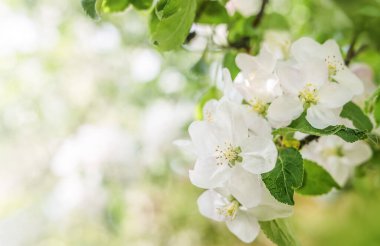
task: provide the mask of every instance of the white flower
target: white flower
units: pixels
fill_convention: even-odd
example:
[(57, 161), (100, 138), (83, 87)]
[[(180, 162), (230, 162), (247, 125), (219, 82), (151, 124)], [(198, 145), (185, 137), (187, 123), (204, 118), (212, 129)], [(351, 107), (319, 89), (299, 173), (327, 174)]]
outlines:
[(347, 181), (354, 168), (370, 159), (372, 155), (372, 150), (366, 142), (362, 141), (358, 141), (354, 143), (348, 143), (336, 136), (333, 135), (329, 136), (324, 136), (304, 147), (301, 151), (302, 154), (305, 159), (309, 159), (314, 161), (326, 169), (341, 187), (347, 182)]
[[(245, 106), (233, 103), (229, 101), (224, 101), (217, 105), (211, 105), (218, 102), (214, 101), (204, 107), (207, 108), (210, 104), (210, 108), (215, 107), (209, 117), (204, 117), (212, 121), (200, 121), (192, 123), (189, 129), (190, 136), (197, 156), (197, 160), (194, 169), (189, 172), (192, 183), (197, 186), (205, 189), (220, 187), (227, 185), (237, 187), (237, 192), (233, 193), (241, 192), (243, 196), (253, 190), (245, 190), (245, 184), (241, 182), (242, 178), (235, 177), (243, 177), (245, 173), (259, 174), (267, 172), (273, 169), (275, 165), (277, 157), (277, 150), (275, 145), (272, 140), (270, 133), (270, 128), (266, 122), (255, 114), (250, 114)], [(259, 186), (257, 178), (247, 179), (246, 184), (250, 186)], [(249, 115), (253, 118), (247, 119)]]
[(279, 66), (278, 70), (278, 74), (284, 94), (273, 101), (269, 107), (268, 112), (268, 116), (269, 120), (273, 120), (279, 122), (284, 122), (283, 125), (287, 125), (293, 120), (299, 117), (306, 108), (307, 112), (306, 118), (313, 127), (320, 129), (326, 128), (331, 125), (338, 125), (341, 107), (352, 99), (352, 92), (344, 86), (337, 83), (328, 81), (328, 71), (324, 61), (317, 59), (310, 59), (301, 64), (288, 62)]
[(243, 15), (243, 16), (248, 17), (254, 15), (256, 15), (260, 10), (262, 4), (262, 0), (230, 0), (226, 5), (227, 10), (230, 15), (232, 15), (237, 11)]
[(258, 56), (251, 56), (247, 54), (239, 54), (236, 58), (236, 65), (240, 68), (241, 72), (235, 80), (235, 84), (236, 88), (241, 94), (247, 102), (251, 105), (253, 110), (262, 115), (265, 116), (267, 111), (268, 105), (273, 99), (282, 94), (282, 92), (278, 82), (278, 78), (274, 73), (277, 61), (274, 55), (264, 46), (261, 50)]
[[(229, 230), (245, 243), (251, 243), (257, 236), (259, 234), (260, 228), (258, 221), (264, 221), (287, 217), (292, 214), (292, 207), (288, 205), (277, 202), (270, 194), (264, 185), (262, 188), (261, 203), (254, 206), (248, 206), (235, 197), (231, 196), (228, 192), (222, 189), (205, 191), (198, 199), (198, 206), (201, 213), (204, 216), (219, 222), (225, 222)], [(246, 196), (250, 195), (248, 192)]]
[(291, 38), (290, 33), (285, 31), (269, 30), (270, 31), (266, 31), (264, 35), (264, 39), (261, 45), (267, 47), (269, 51), (273, 54), (275, 58), (280, 59), (284, 59), (288, 58), (290, 52)]
[(317, 58), (324, 62), (328, 70), (328, 74), (329, 80), (338, 82), (338, 83), (347, 87), (351, 91), (353, 95), (359, 95), (363, 93), (363, 85), (360, 79), (351, 71), (346, 66), (341, 54), (338, 44), (333, 40), (328, 40), (322, 45), (310, 38), (301, 38), (292, 44), (291, 53), (294, 58), (300, 63), (306, 62)]

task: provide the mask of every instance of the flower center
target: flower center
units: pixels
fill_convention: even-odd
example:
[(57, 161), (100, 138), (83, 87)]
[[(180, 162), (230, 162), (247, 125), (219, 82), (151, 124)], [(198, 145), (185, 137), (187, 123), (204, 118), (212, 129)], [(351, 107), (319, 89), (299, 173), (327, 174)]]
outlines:
[(327, 56), (324, 60), (327, 65), (328, 69), (329, 79), (332, 80), (334, 79), (332, 77), (336, 75), (339, 71), (343, 70), (344, 66), (343, 62), (337, 59), (335, 55), (331, 56)]
[(263, 116), (265, 116), (267, 112), (268, 106), (268, 104), (261, 100), (250, 100), (249, 102), (251, 106), (252, 104), (252, 109), (259, 114)]
[(336, 146), (338, 147), (327, 148), (322, 151), (322, 155), (325, 157), (335, 156), (339, 157), (343, 157), (344, 155), (342, 146)]
[(213, 114), (208, 110), (206, 110), (204, 114), (204, 119), (208, 122), (213, 122)]
[(307, 108), (318, 103), (319, 98), (318, 95), (318, 90), (310, 83), (308, 83), (304, 88), (304, 89), (300, 91), (299, 96), (299, 97), (303, 103), (305, 108)]
[(240, 203), (236, 200), (234, 199), (228, 204), (222, 207), (218, 208), (217, 207), (217, 212), (221, 215), (228, 219), (233, 220), (235, 219), (237, 212), (240, 206)]
[(225, 147), (223, 148), (220, 147), (222, 146), (217, 146), (216, 151), (217, 156), (216, 157), (217, 161), (217, 165), (222, 165), (225, 163), (226, 163), (231, 167), (235, 166), (237, 162), (242, 162), (243, 159), (239, 154), (242, 152), (240, 147), (234, 147), (230, 144), (225, 143)]

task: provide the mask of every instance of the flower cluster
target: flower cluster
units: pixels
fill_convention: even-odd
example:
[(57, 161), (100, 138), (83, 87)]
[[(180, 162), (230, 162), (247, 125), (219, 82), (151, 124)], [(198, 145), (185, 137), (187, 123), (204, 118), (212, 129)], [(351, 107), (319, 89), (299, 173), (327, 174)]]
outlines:
[[(198, 198), (198, 204), (201, 214), (217, 221), (224, 221), (231, 232), (245, 242), (252, 242), (258, 234), (260, 227), (258, 222), (287, 217), (292, 214), (292, 206), (280, 202), (273, 197), (263, 181), (262, 174), (267, 173), (275, 168), (279, 153), (272, 133), (273, 129), (287, 126), (303, 114), (310, 125), (316, 129), (323, 129), (327, 127), (342, 124), (340, 114), (344, 105), (363, 92), (362, 81), (346, 67), (336, 41), (329, 40), (322, 45), (309, 38), (302, 38), (291, 45), (287, 42), (280, 42), (281, 47), (273, 47), (264, 43), (258, 55), (239, 54), (235, 60), (240, 72), (233, 82), (229, 70), (223, 69), (224, 95), (220, 100), (211, 100), (203, 107), (203, 120), (194, 122), (189, 127), (191, 143), (197, 158), (194, 168), (189, 173), (192, 184), (207, 190)], [(346, 181), (352, 167), (366, 161), (371, 155), (371, 150), (365, 142), (347, 143), (335, 136), (328, 136), (320, 139), (301, 151), (305, 158), (316, 161), (322, 165), (341, 186)]]

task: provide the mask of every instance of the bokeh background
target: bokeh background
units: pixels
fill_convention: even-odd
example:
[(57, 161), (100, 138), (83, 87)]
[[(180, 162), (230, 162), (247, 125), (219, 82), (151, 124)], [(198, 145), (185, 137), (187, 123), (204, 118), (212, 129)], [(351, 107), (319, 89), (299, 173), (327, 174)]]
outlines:
[[(129, 9), (123, 13), (106, 16), (100, 21), (94, 21), (84, 14), (79, 0), (1, 0), (0, 8), (0, 246), (115, 246), (124, 245), (143, 246), (244, 245), (222, 225), (200, 216), (195, 201), (202, 191), (190, 184), (187, 174), (195, 159), (175, 147), (173, 140), (187, 138), (187, 127), (196, 116), (198, 103), (210, 86), (218, 84), (224, 50), (203, 53), (205, 46), (210, 43), (223, 43), (225, 27), (194, 27), (198, 34), (186, 48), (176, 52), (160, 54), (150, 43), (147, 31), (148, 13)], [(359, 245), (374, 246), (380, 244), (380, 184), (379, 165), (364, 164), (345, 190), (327, 196), (314, 198), (297, 196), (292, 226), (302, 245)], [(322, 41), (328, 38), (336, 38), (347, 51), (353, 21), (331, 1), (272, 0), (269, 11), (281, 15), (291, 23), (289, 30), (294, 38), (304, 35), (312, 36)], [(377, 52), (369, 50), (356, 59), (371, 64), (375, 72), (373, 80), (377, 81), (380, 60)], [(253, 245), (272, 245), (263, 234)]]

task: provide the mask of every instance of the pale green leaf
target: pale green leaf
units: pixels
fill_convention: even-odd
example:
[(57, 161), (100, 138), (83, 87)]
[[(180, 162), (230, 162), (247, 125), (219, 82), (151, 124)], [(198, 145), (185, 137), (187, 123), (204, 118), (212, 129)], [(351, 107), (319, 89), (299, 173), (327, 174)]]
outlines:
[(182, 45), (186, 39), (195, 17), (196, 7), (196, 0), (160, 0), (157, 4), (152, 14), (150, 22), (150, 35), (153, 42), (160, 50), (165, 51), (176, 49)]
[(265, 235), (274, 243), (278, 245), (279, 246), (295, 246), (299, 245), (299, 244), (295, 238), (294, 234), (291, 230), (288, 224), (286, 219), (275, 219), (277, 220), (267, 221), (260, 221), (260, 226)]

